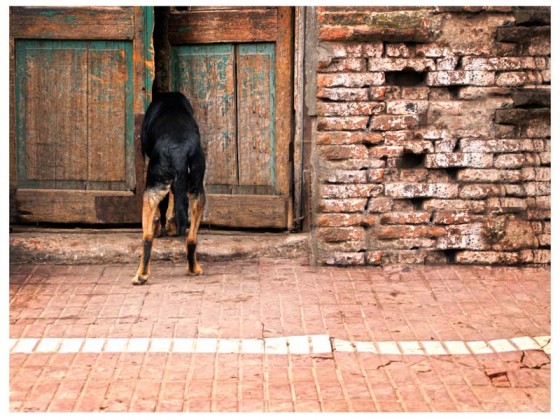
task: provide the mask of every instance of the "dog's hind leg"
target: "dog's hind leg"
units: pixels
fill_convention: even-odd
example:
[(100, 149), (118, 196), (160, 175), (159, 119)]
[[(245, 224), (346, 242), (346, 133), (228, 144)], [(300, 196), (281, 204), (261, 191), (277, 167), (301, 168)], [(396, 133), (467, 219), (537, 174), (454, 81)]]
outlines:
[(197, 237), (197, 233), (202, 219), (205, 202), (205, 192), (201, 192), (198, 194), (193, 194), (189, 193), (188, 196), (191, 212), (190, 225), (186, 242), (187, 258), (188, 263), (187, 270), (187, 275), (199, 275), (203, 274), (203, 270), (198, 263), (196, 257)]
[(161, 201), (169, 191), (169, 186), (162, 189), (156, 188), (149, 189), (145, 191), (143, 197), (142, 220), (142, 225), (143, 233), (142, 238), (143, 246), (138, 269), (136, 274), (131, 281), (135, 285), (141, 285), (147, 282), (150, 276), (150, 262), (151, 252), (154, 234), (154, 218), (158, 210), (158, 206)]
[(165, 224), (166, 230), (168, 236), (177, 236), (177, 225), (175, 217), (175, 212), (174, 201), (175, 201), (173, 192), (171, 189), (169, 193), (169, 198), (168, 205), (166, 213), (166, 220)]

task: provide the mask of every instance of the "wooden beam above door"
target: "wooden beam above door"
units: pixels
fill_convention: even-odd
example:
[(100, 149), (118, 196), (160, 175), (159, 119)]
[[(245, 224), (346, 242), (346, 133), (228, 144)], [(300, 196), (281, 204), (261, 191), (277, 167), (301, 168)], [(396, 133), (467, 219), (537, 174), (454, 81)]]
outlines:
[(171, 13), (169, 17), (169, 43), (174, 44), (196, 43), (239, 42), (258, 42), (275, 41), (278, 35), (277, 18), (277, 8), (241, 8), (236, 10), (193, 10)]

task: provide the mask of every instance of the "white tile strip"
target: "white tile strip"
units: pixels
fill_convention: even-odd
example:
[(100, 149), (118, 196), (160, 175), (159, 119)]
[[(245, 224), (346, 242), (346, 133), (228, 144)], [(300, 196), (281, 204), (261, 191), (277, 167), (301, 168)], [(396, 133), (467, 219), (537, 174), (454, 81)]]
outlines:
[(549, 355), (551, 351), (550, 336), (520, 337), (487, 341), (395, 341), (351, 341), (331, 338), (327, 335), (276, 337), (260, 339), (188, 338), (46, 338), (41, 339), (33, 338), (9, 339), (10, 353), (62, 353), (145, 352), (263, 354), (277, 355), (298, 354), (330, 354), (334, 352), (346, 352), (373, 353), (383, 355), (423, 355), (428, 356), (480, 354), (488, 354), (532, 350), (542, 350)]

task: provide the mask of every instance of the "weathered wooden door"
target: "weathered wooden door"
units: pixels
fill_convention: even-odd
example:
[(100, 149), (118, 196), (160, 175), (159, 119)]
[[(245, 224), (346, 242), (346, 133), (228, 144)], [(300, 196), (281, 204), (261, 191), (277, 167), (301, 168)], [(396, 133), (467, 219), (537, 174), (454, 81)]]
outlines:
[(206, 188), (208, 195), (208, 204), (204, 219), (208, 223), (233, 227), (286, 228), (290, 225), (290, 175), (289, 148), (291, 136), (292, 94), (291, 82), (292, 66), (292, 24), (291, 9), (286, 7), (234, 8), (189, 7), (185, 8), (172, 8), (169, 18), (168, 38), (171, 45), (169, 70), (171, 78), (170, 88), (186, 94), (194, 108), (207, 158)]
[(137, 222), (141, 220), (141, 205), (135, 192), (140, 188), (143, 168), (140, 155), (135, 148), (135, 127), (140, 121), (149, 100), (152, 78), (150, 42), (153, 8), (127, 7), (39, 8), (33, 7), (14, 7), (10, 9), (12, 144), (11, 186), (15, 193), (17, 214), (20, 221), (44, 222), (103, 223)]

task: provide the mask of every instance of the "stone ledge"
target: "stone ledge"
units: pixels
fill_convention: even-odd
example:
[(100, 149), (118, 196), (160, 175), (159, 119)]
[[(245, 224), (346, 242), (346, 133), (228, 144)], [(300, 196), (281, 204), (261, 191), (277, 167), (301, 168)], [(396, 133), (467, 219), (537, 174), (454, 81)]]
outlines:
[[(10, 234), (10, 248), (9, 255), (11, 264), (42, 263), (79, 264), (116, 263), (136, 263), (140, 257), (141, 247), (141, 229), (113, 229), (107, 230), (85, 229), (38, 229), (16, 227)], [(199, 235), (198, 256), (201, 262), (244, 258), (267, 257), (283, 257), (287, 258), (304, 257), (308, 255), (309, 241), (309, 233), (288, 234), (284, 233), (260, 233), (225, 231), (212, 231), (200, 230)], [(184, 238), (174, 237), (155, 238), (152, 253), (153, 260), (162, 260), (186, 262), (184, 251)]]

